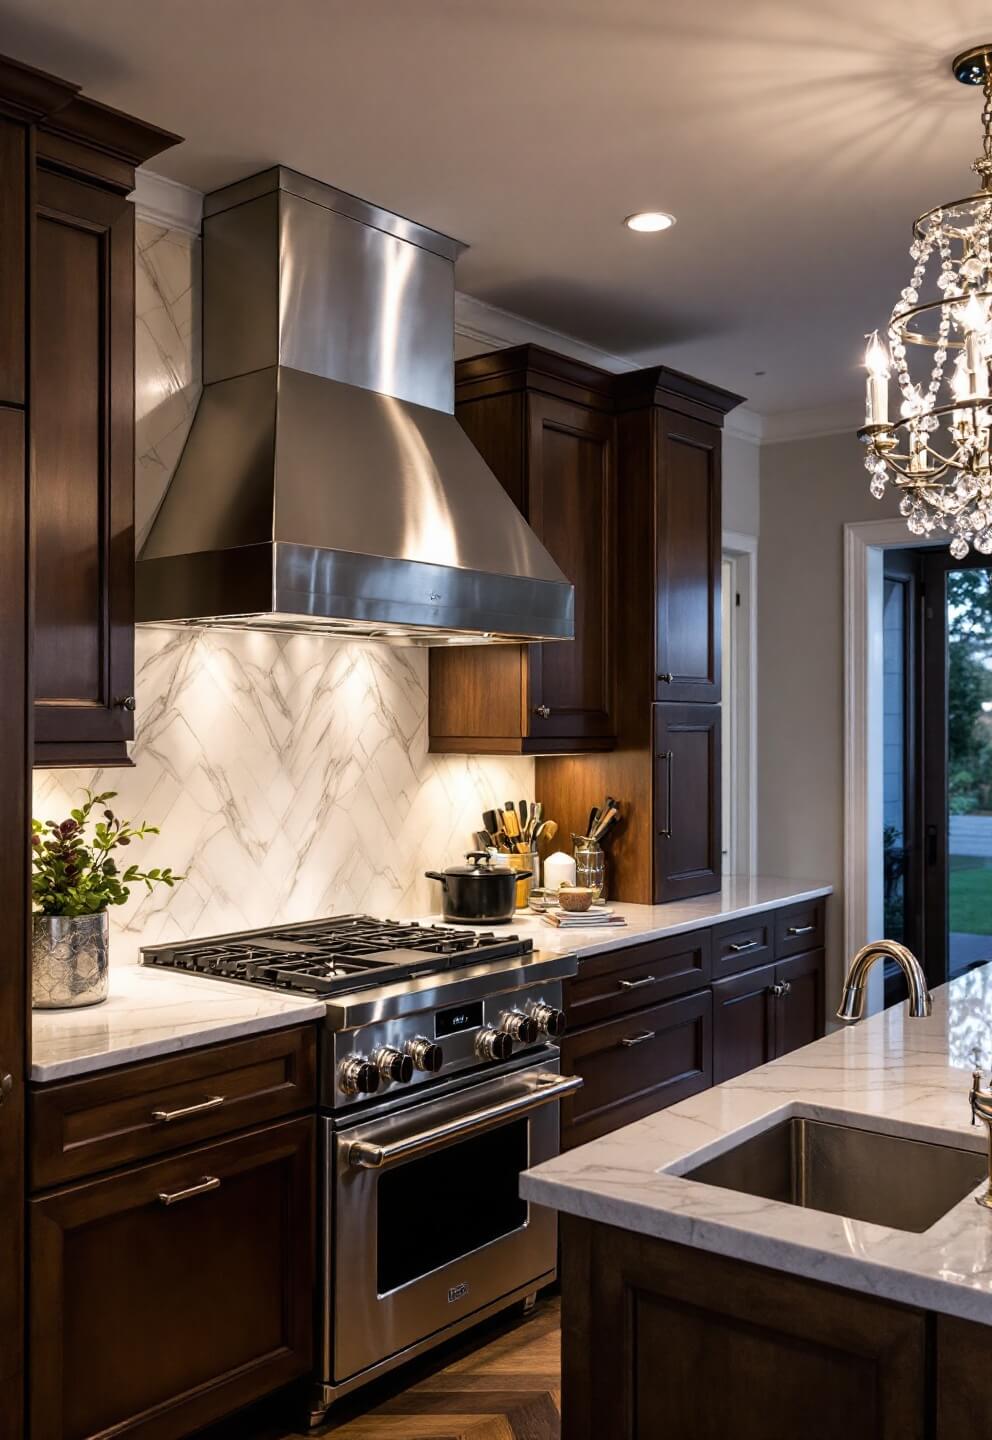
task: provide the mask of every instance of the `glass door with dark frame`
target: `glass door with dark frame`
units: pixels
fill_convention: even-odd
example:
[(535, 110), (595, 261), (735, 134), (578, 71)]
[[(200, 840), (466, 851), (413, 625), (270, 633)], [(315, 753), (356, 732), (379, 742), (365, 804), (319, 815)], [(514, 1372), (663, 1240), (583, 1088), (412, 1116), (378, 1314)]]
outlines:
[[(918, 702), (920, 667), (920, 634), (921, 557), (918, 551), (886, 551), (883, 580), (883, 807), (882, 819), (884, 934), (921, 954), (923, 949), (922, 918), (922, 847)], [(887, 962), (885, 974), (885, 1005), (905, 1000), (905, 982), (896, 963)]]
[(922, 552), (923, 624), (922, 746), (925, 925), (923, 953), (931, 987), (992, 959), (992, 562), (980, 554), (958, 562), (943, 549)]

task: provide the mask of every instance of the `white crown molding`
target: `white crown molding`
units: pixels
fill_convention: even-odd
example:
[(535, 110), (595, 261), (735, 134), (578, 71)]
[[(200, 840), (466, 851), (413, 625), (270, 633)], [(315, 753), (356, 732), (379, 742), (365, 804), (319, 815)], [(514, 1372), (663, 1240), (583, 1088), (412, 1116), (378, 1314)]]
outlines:
[(853, 436), (863, 422), (857, 403), (843, 403), (811, 409), (773, 414), (762, 417), (761, 443), (773, 444), (817, 438), (838, 433), (847, 433)]
[(493, 348), (529, 343), (539, 344), (575, 359), (614, 373), (620, 373), (636, 369), (636, 364), (628, 357), (615, 355), (509, 311), (491, 305), (464, 293), (455, 291), (455, 333)]
[(766, 421), (762, 416), (746, 407), (739, 407), (728, 414), (724, 423), (724, 434), (758, 445), (764, 442)]
[(136, 218), (153, 224), (199, 237), (201, 232), (203, 193), (153, 172), (138, 168), (135, 174), (135, 188), (130, 197), (135, 205)]

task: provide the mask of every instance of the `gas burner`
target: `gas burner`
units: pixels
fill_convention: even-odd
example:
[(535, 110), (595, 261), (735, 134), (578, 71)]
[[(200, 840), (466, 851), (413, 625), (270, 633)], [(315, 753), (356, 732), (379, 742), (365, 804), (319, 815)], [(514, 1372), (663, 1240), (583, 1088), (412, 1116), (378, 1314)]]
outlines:
[(367, 916), (346, 916), (171, 945), (143, 948), (143, 963), (261, 986), (321, 996), (330, 996), (416, 975), (527, 954), (534, 948), (531, 941), (517, 936), (380, 920)]

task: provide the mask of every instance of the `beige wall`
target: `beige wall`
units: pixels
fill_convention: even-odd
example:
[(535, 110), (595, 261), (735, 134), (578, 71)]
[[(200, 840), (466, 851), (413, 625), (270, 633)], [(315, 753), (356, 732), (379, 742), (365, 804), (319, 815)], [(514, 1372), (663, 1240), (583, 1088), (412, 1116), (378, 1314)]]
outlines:
[(854, 434), (842, 434), (761, 447), (761, 540), (758, 569), (758, 817), (760, 870), (768, 874), (824, 880), (836, 887), (829, 923), (827, 1005), (838, 991), (843, 962), (844, 662), (843, 531), (844, 523), (891, 518), (895, 502), (875, 502), (868, 493), (860, 448)]
[(722, 530), (757, 537), (760, 527), (760, 472), (761, 450), (757, 443), (733, 434), (725, 434), (722, 452)]

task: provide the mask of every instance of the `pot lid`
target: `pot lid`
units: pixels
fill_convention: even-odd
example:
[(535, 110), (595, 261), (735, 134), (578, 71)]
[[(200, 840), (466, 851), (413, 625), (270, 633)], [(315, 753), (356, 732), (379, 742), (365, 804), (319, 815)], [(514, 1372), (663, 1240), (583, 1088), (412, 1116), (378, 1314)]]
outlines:
[(490, 857), (487, 852), (481, 851), (467, 852), (465, 858), (468, 864), (448, 867), (442, 872), (445, 876), (460, 877), (471, 876), (480, 877), (509, 876), (519, 878), (511, 868), (493, 867)]

